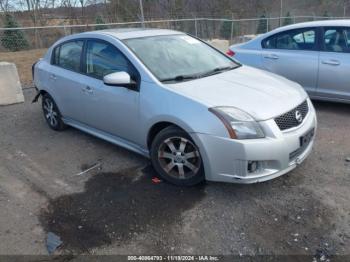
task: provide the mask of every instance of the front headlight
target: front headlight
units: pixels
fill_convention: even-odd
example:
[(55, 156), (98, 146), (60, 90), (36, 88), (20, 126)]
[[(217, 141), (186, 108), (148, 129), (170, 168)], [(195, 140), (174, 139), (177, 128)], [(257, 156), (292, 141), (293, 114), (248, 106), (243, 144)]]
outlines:
[(247, 113), (243, 111), (233, 107), (215, 107), (213, 108), (209, 108), (209, 111), (215, 114), (223, 123), (227, 129), (231, 138), (234, 139), (251, 139), (264, 138), (265, 135), (259, 124)]

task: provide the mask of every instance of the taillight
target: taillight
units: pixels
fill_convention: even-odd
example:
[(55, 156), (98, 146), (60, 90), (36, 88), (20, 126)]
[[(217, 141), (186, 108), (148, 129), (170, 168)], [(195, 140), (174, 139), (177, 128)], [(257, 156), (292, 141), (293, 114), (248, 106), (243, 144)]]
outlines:
[(230, 56), (228, 57), (233, 57), (235, 54), (235, 52), (229, 49), (226, 53), (226, 55)]

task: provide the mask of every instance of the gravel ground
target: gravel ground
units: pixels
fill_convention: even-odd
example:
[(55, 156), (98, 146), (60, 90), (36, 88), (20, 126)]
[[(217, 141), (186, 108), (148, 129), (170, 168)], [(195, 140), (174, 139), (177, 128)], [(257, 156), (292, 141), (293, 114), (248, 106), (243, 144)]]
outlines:
[[(272, 181), (251, 185), (208, 183), (192, 188), (179, 188), (163, 182), (156, 184), (152, 183), (153, 171), (147, 159), (71, 128), (63, 132), (54, 132), (47, 127), (42, 115), (40, 105), (29, 103), (35, 93), (33, 89), (24, 89), (26, 103), (0, 108), (0, 211), (0, 254), (47, 254), (45, 242), (47, 232), (53, 232), (62, 238), (63, 244), (56, 254), (174, 254), (309, 255), (317, 257), (350, 254), (350, 158), (350, 141), (349, 137), (350, 123), (350, 105), (314, 102), (318, 113), (319, 124), (316, 142), (313, 153), (300, 167), (288, 174)], [(99, 166), (90, 172), (79, 175), (79, 173), (95, 164)]]

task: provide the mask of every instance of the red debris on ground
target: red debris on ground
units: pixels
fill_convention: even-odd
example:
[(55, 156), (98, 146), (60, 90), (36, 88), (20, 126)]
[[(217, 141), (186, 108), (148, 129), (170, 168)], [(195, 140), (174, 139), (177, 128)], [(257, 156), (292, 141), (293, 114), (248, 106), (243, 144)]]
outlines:
[(152, 180), (153, 183), (157, 184), (162, 182), (159, 178), (155, 177), (153, 177)]

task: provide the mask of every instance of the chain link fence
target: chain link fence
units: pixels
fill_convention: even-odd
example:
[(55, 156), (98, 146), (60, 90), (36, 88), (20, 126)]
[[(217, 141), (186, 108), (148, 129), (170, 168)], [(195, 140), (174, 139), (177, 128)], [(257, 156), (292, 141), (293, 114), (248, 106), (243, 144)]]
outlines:
[[(251, 38), (258, 33), (263, 33), (279, 27), (287, 18), (289, 23), (293, 23), (323, 19), (325, 17), (301, 16), (295, 17), (240, 19), (222, 19), (200, 18), (148, 21), (144, 22), (145, 27), (172, 29), (186, 32), (204, 39), (219, 39), (228, 40), (232, 43), (239, 43)], [(0, 52), (13, 52), (22, 50), (26, 50), (47, 48), (60, 38), (67, 35), (81, 32), (111, 28), (142, 27), (141, 22), (126, 22), (124, 23), (96, 24), (78, 25), (64, 25), (54, 26), (32, 27), (10, 28), (0, 28)]]
[[(244, 42), (253, 38), (258, 34), (267, 32), (276, 28), (288, 21), (288, 23), (294, 23), (325, 19), (325, 17), (303, 16), (294, 17), (241, 19), (223, 19), (201, 18), (180, 19), (168, 20), (159, 20), (145, 21), (144, 24), (140, 22), (111, 23), (105, 24), (66, 25), (35, 27), (7, 28), (0, 28), (0, 61), (5, 61), (15, 63), (17, 67), (21, 81), (24, 86), (29, 86), (32, 84), (31, 69), (31, 65), (41, 57), (43, 56), (49, 46), (56, 42), (60, 38), (71, 34), (95, 30), (99, 30), (111, 28), (131, 28), (140, 27), (169, 29), (181, 31), (194, 35), (205, 40), (212, 40), (214, 39), (227, 40), (230, 44)], [(327, 18), (330, 19), (340, 19), (338, 18)]]

